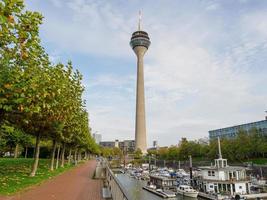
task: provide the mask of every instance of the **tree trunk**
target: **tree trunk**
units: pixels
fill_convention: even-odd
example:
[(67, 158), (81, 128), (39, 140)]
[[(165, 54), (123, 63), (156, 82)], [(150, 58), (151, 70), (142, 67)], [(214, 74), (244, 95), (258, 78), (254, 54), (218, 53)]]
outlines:
[(56, 165), (56, 169), (58, 169), (59, 160), (60, 150), (60, 144), (58, 147), (57, 156)]
[(87, 160), (87, 151), (85, 151), (84, 154), (84, 159)]
[(81, 151), (79, 149), (78, 154), (78, 162), (82, 161), (81, 160)]
[(53, 171), (54, 169), (54, 164), (56, 149), (56, 140), (53, 140), (52, 152), (51, 157), (50, 170)]
[(33, 147), (33, 157), (34, 159), (35, 151), (35, 147)]
[(65, 143), (63, 143), (63, 146), (61, 154), (61, 167), (63, 167), (64, 169), (65, 157)]
[(77, 164), (77, 148), (75, 148), (74, 158), (75, 164), (76, 166)]
[(68, 165), (72, 164), (71, 163), (71, 159), (72, 153), (71, 147), (69, 150), (68, 161)]
[(40, 145), (40, 139), (41, 135), (39, 132), (38, 135), (36, 137), (35, 151), (34, 156), (34, 162), (32, 168), (31, 174), (30, 175), (31, 177), (35, 176), (38, 166), (39, 159)]
[(18, 154), (19, 144), (16, 144), (14, 152), (14, 158), (17, 158), (18, 156)]
[(25, 153), (24, 157), (27, 158), (28, 151), (28, 147), (26, 145), (25, 149)]

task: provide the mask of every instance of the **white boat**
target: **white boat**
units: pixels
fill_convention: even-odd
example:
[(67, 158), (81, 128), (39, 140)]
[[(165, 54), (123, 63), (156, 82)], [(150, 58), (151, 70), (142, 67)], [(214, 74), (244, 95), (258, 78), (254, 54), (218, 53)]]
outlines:
[(198, 195), (198, 191), (194, 190), (191, 186), (185, 185), (179, 185), (181, 186), (177, 187), (177, 193), (185, 196), (196, 198)]
[(186, 173), (184, 169), (178, 169), (176, 173), (176, 176), (180, 178), (189, 177), (190, 177), (190, 174)]
[(148, 188), (156, 190), (156, 185), (154, 185), (150, 183), (150, 184), (147, 185)]
[(174, 192), (170, 191), (165, 191), (167, 190), (163, 191), (162, 189), (155, 189), (155, 187), (150, 185), (146, 186), (145, 186), (142, 188), (150, 192), (163, 198), (172, 198), (176, 197), (176, 194)]
[(168, 198), (172, 198), (176, 197), (176, 194), (174, 192), (167, 190), (159, 192), (163, 194)]
[(168, 190), (164, 190), (164, 191), (161, 189), (156, 189), (156, 193), (157, 192), (163, 195), (164, 196), (166, 197), (164, 198), (171, 198), (176, 197), (176, 194), (173, 192)]

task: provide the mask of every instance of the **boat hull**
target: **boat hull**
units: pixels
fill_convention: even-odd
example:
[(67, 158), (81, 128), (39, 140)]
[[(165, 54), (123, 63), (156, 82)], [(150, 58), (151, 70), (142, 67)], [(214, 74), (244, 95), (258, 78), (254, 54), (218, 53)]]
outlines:
[(178, 194), (189, 197), (196, 198), (198, 196), (198, 192), (191, 192), (177, 191), (177, 195)]

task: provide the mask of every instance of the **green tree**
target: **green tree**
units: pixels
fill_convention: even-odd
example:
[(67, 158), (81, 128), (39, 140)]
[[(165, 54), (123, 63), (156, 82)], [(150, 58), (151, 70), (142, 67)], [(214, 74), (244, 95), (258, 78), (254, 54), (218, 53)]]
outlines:
[(135, 150), (134, 155), (134, 159), (141, 159), (143, 154), (142, 153), (141, 149), (137, 148), (139, 149)]

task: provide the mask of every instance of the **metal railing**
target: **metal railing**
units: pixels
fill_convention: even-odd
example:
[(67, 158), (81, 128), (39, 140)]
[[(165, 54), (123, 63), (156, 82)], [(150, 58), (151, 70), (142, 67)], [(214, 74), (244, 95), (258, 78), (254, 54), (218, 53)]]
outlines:
[(128, 196), (127, 195), (126, 191), (119, 181), (117, 177), (116, 177), (114, 173), (110, 168), (108, 164), (106, 166), (106, 185), (109, 190), (111, 194), (112, 199), (115, 200), (130, 200)]

